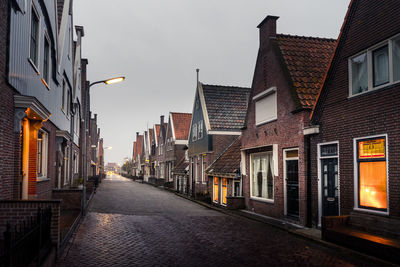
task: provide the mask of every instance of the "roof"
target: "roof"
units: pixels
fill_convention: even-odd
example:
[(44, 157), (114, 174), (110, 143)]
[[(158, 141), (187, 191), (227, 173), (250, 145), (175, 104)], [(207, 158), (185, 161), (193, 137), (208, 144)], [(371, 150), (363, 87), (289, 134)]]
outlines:
[(238, 137), (210, 166), (206, 169), (206, 173), (210, 175), (227, 177), (231, 178), (235, 178), (239, 172), (240, 168), (241, 156), (241, 137)]
[(291, 79), (301, 105), (304, 108), (311, 109), (315, 103), (331, 58), (335, 48), (336, 43), (336, 39), (320, 38), (312, 37), (296, 36), (281, 34), (277, 34), (277, 42), (288, 70)]
[(151, 147), (154, 136), (154, 130), (151, 128), (148, 129), (149, 135), (148, 133), (149, 139), (149, 146)]
[(160, 132), (160, 126), (161, 128), (160, 124), (156, 124), (154, 125), (155, 133), (155, 139), (158, 144), (158, 139)]
[(142, 155), (143, 151), (142, 149), (143, 147), (143, 135), (138, 135), (136, 142), (137, 142), (137, 153), (138, 155)]
[(240, 130), (244, 125), (250, 91), (250, 88), (215, 85), (202, 84), (202, 88), (206, 107), (211, 130)]
[(188, 140), (192, 115), (191, 113), (185, 113), (171, 112), (172, 122), (172, 124), (174, 128), (175, 139), (178, 140)]
[(185, 156), (183, 156), (179, 161), (173, 170), (172, 170), (174, 174), (185, 174), (185, 171), (189, 164), (189, 161), (185, 160)]
[(136, 158), (137, 152), (137, 143), (138, 142), (134, 141), (133, 146), (133, 158)]

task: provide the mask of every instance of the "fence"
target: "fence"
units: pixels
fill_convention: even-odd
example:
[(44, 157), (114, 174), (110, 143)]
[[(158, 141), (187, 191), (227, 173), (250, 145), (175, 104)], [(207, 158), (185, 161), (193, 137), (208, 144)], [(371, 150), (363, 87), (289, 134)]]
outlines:
[(51, 236), (51, 226), (52, 210), (50, 206), (42, 210), (39, 206), (36, 217), (30, 216), (28, 220), (24, 220), (23, 222), (13, 226), (9, 223), (7, 223), (6, 231), (4, 233), (4, 239), (1, 243), (0, 258), (0, 267), (12, 267), (27, 266), (36, 263), (35, 265), (40, 266), (50, 250), (52, 245)]

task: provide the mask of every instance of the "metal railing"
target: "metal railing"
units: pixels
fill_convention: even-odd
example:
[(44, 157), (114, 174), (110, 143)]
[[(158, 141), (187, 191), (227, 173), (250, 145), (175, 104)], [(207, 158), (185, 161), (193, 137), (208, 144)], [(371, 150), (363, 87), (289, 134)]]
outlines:
[(18, 225), (13, 225), (7, 223), (6, 231), (4, 233), (4, 240), (0, 240), (1, 244), (0, 257), (0, 267), (38, 266), (40, 266), (51, 249), (52, 244), (51, 241), (51, 221), (52, 213), (50, 205), (48, 208), (43, 209), (39, 208), (36, 217), (32, 216)]

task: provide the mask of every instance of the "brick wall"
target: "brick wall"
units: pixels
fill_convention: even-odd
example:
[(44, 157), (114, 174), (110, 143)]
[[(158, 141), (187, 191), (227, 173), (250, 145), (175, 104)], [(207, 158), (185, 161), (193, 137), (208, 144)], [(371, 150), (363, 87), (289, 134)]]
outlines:
[(17, 155), (18, 151), (18, 146), (14, 139), (20, 137), (13, 132), (14, 113), (13, 102), (14, 89), (8, 84), (7, 79), (8, 34), (9, 26), (8, 22), (9, 16), (9, 5), (10, 1), (2, 0), (0, 2), (0, 138), (0, 199), (11, 199), (18, 196), (18, 180), (13, 178), (19, 173), (15, 173), (15, 167), (19, 167), (19, 163)]
[[(243, 132), (241, 140), (243, 148), (265, 147), (261, 149), (246, 150), (246, 174), (243, 181), (243, 190), (246, 201), (246, 207), (250, 210), (269, 216), (275, 217), (281, 219), (285, 217), (284, 210), (284, 193), (286, 189), (284, 186), (284, 149), (298, 148), (299, 154), (298, 168), (299, 178), (299, 223), (304, 225), (306, 222), (307, 206), (306, 201), (306, 158), (303, 131), (303, 127), (309, 123), (309, 118), (310, 110), (305, 110), (294, 112), (298, 106), (298, 101), (293, 98), (292, 88), (288, 79), (282, 66), (282, 60), (277, 51), (276, 45), (266, 34), (272, 34), (267, 24), (264, 24), (265, 29), (261, 29), (259, 57), (257, 59), (250, 99), (254, 96), (272, 87), (277, 87), (277, 120), (257, 126), (255, 123), (255, 101), (250, 101), (246, 118), (246, 128)], [(273, 144), (278, 145), (278, 176), (274, 176), (274, 203), (269, 203), (250, 199), (250, 168), (249, 162), (251, 153), (262, 152), (272, 148)]]
[(320, 125), (320, 134), (312, 137), (311, 145), (312, 153), (312, 196), (314, 200), (312, 208), (314, 224), (318, 222), (318, 193), (317, 144), (322, 142), (339, 141), (339, 167), (340, 189), (340, 213), (344, 215), (352, 212), (354, 205), (354, 162), (353, 139), (367, 136), (388, 134), (388, 154), (389, 204), (390, 216), (400, 216), (400, 168), (400, 125), (398, 121), (400, 110), (400, 97), (399, 93), (400, 85), (397, 84), (361, 95), (349, 98), (348, 58), (400, 32), (400, 19), (398, 15), (400, 8), (400, 2), (396, 0), (385, 1), (385, 5), (372, 1), (360, 0), (355, 2), (347, 24), (344, 29), (342, 41), (339, 45), (332, 70), (329, 74), (327, 83), (321, 95), (319, 103), (315, 112), (315, 123)]
[(66, 210), (81, 210), (82, 204), (82, 189), (56, 189), (52, 190), (52, 199), (58, 199), (62, 200), (61, 205), (60, 207), (61, 211)]
[(60, 201), (58, 200), (45, 201), (35, 200), (12, 200), (8, 201), (7, 200), (3, 201), (0, 201), (0, 231), (1, 233), (5, 231), (7, 223), (11, 223), (11, 225), (18, 225), (32, 216), (36, 216), (39, 207), (42, 208), (52, 207), (52, 211), (51, 234), (52, 242), (58, 247), (59, 243), (60, 233)]

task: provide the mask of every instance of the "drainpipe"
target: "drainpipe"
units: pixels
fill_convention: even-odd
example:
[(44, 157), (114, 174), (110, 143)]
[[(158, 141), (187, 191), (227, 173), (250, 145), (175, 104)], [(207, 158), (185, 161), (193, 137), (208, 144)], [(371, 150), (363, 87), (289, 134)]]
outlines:
[(311, 228), (312, 226), (312, 194), (311, 173), (311, 140), (310, 135), (306, 135), (304, 136), (305, 140), (306, 151), (307, 165), (307, 175), (306, 173), (307, 181), (307, 217), (306, 226)]

